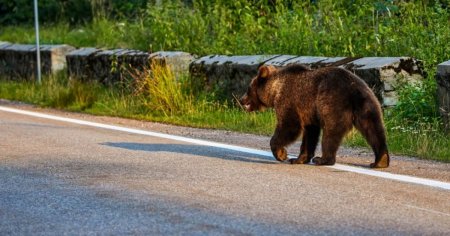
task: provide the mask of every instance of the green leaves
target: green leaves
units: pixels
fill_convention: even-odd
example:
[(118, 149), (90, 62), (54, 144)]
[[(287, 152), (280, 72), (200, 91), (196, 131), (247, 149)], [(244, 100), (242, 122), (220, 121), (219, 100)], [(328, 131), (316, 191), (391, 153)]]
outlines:
[(399, 120), (405, 122), (413, 123), (419, 121), (424, 121), (431, 120), (435, 117), (437, 117), (437, 110), (435, 90), (436, 85), (434, 80), (428, 79), (421, 84), (415, 85), (406, 85), (400, 89), (399, 96), (399, 102), (393, 109), (392, 113), (391, 118)]

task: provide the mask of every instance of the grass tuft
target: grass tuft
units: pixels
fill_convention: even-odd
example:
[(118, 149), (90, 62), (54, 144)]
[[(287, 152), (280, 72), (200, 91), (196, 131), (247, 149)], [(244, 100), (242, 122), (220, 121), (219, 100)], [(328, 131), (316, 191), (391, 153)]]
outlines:
[(143, 103), (151, 110), (162, 113), (166, 116), (173, 116), (183, 114), (192, 114), (200, 106), (196, 106), (193, 95), (187, 92), (183, 83), (187, 79), (183, 78), (177, 79), (169, 66), (164, 65), (157, 63), (153, 63), (148, 70), (147, 68), (141, 72), (137, 72), (133, 77), (136, 85), (135, 93), (143, 99)]

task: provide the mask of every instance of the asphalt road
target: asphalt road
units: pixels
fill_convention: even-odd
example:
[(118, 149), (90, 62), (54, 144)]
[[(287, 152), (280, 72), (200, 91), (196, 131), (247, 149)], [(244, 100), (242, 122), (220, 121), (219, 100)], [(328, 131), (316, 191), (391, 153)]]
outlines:
[(297, 235), (301, 234), (364, 235), (450, 235), (450, 191), (443, 189), (414, 184), (310, 165), (291, 165), (279, 163), (268, 157), (166, 139), (97, 128), (0, 111), (0, 235), (30, 235), (93, 234), (122, 235), (126, 234), (165, 235)]

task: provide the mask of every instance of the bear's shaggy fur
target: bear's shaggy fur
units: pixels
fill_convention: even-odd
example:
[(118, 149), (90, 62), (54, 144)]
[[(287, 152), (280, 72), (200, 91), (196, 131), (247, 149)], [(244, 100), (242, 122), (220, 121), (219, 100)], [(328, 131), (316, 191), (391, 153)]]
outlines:
[[(247, 111), (256, 111), (266, 107), (273, 107), (275, 111), (277, 120), (276, 129), (270, 143), (271, 149), (276, 159), (280, 161), (287, 161), (287, 153), (285, 147), (293, 142), (303, 133), (303, 138), (298, 158), (289, 160), (294, 164), (301, 164), (308, 163), (312, 160), (316, 165), (335, 165), (336, 153), (341, 142), (347, 132), (351, 130), (353, 126), (360, 131), (372, 148), (375, 155), (375, 162), (369, 166), (373, 168), (384, 168), (389, 166), (390, 157), (388, 153), (380, 103), (365, 82), (355, 75), (345, 69), (336, 67), (327, 67), (314, 70), (310, 70), (306, 67), (301, 65), (292, 65), (280, 69), (270, 66), (261, 66), (257, 75), (251, 82), (245, 95), (241, 98), (240, 102)], [(321, 130), (323, 132), (322, 141), (322, 157), (313, 158)]]

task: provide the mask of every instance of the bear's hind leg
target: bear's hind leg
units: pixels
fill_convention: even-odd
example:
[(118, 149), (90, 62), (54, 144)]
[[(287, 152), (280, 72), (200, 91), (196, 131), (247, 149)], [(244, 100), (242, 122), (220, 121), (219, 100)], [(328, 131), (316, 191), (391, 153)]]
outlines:
[(389, 156), (386, 142), (386, 138), (384, 129), (382, 121), (380, 115), (372, 114), (366, 114), (363, 119), (359, 118), (355, 124), (356, 128), (360, 131), (374, 151), (375, 157), (375, 162), (370, 164), (370, 168), (385, 168), (389, 166), (390, 157)]
[(303, 133), (303, 137), (301, 146), (300, 150), (300, 154), (298, 158), (290, 160), (291, 164), (308, 164), (314, 156), (317, 144), (319, 140), (320, 132), (320, 127), (318, 126), (311, 125), (305, 127)]

